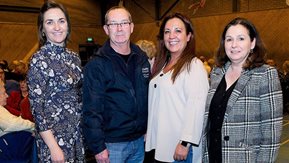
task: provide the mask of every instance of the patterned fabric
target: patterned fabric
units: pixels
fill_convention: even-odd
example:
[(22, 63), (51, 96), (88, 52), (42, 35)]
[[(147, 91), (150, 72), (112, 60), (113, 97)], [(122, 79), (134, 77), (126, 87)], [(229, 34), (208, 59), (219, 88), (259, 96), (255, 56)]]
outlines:
[[(58, 144), (63, 151), (67, 162), (83, 162), (84, 158), (84, 153), (83, 142), (80, 129), (81, 107), (82, 107), (80, 89), (82, 78), (81, 62), (77, 54), (63, 47), (57, 46), (49, 42), (47, 42), (39, 51), (34, 54), (31, 60), (28, 75), (29, 96), (31, 105), (32, 112), (35, 118), (36, 128), (38, 132), (49, 130), (51, 130)], [(39, 134), (37, 134), (36, 139), (38, 150), (38, 156), (41, 162), (51, 162), (50, 152), (47, 145), (45, 143), (41, 138)]]
[[(243, 71), (229, 99), (226, 110), (223, 125), (221, 130), (222, 134), (222, 162), (227, 163), (236, 162), (241, 163), (258, 162), (263, 163), (274, 162), (277, 157), (280, 145), (280, 141), (282, 126), (282, 93), (277, 71), (276, 69), (267, 65), (263, 65), (263, 66), (249, 70)], [(211, 101), (222, 78), (229, 67), (230, 63), (227, 63), (225, 67), (221, 68), (215, 68), (210, 75), (211, 79), (211, 86), (208, 94), (205, 113), (204, 134), (203, 144), (204, 148), (203, 162), (208, 163), (207, 132), (208, 129), (207, 124), (208, 113)]]

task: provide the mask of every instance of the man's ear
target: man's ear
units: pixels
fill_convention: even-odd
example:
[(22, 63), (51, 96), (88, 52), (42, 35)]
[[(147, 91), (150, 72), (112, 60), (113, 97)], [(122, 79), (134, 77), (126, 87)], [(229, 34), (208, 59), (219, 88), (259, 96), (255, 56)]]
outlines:
[(108, 26), (107, 25), (103, 25), (103, 28), (106, 34), (109, 35)]
[(131, 22), (130, 26), (131, 30), (131, 33), (133, 33), (134, 27), (134, 23)]

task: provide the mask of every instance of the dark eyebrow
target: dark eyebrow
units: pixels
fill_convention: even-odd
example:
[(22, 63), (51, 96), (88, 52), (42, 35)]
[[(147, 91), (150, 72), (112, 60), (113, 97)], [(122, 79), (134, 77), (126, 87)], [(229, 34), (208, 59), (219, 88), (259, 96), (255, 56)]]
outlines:
[[(49, 19), (45, 20), (45, 22), (49, 21), (53, 21), (53, 19)], [(60, 18), (57, 20), (66, 20), (66, 18)]]

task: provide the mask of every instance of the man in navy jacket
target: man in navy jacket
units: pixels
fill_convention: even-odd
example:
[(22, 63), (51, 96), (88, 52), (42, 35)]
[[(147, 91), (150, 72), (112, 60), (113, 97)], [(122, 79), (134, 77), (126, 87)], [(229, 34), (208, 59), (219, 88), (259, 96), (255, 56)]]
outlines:
[(109, 37), (109, 39), (98, 51), (94, 59), (87, 63), (84, 69), (83, 98), (83, 131), (85, 140), (89, 149), (93, 154), (98, 163), (115, 163), (130, 162), (139, 163), (143, 162), (144, 156), (144, 135), (146, 131), (147, 123), (147, 109), (148, 87), (150, 72), (150, 66), (146, 54), (137, 46), (130, 42), (130, 36), (133, 31), (134, 25), (130, 14), (125, 8), (116, 6), (108, 10), (105, 16), (105, 21), (104, 30)]

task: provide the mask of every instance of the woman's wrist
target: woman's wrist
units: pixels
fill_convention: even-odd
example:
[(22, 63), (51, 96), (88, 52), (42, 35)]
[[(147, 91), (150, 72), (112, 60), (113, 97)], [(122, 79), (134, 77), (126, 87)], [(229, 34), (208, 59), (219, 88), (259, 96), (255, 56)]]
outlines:
[(180, 140), (179, 144), (180, 144), (185, 147), (190, 147), (191, 145), (191, 143), (189, 142)]

